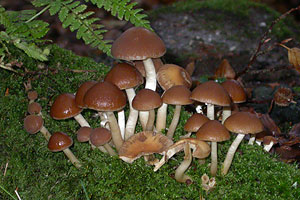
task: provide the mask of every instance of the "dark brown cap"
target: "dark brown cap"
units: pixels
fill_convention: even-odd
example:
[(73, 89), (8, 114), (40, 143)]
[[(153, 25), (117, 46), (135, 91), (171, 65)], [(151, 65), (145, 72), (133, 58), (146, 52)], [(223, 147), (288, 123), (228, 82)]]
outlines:
[(176, 85), (172, 87), (165, 91), (162, 97), (163, 104), (164, 103), (174, 105), (188, 105), (193, 103), (193, 100), (190, 99), (191, 92), (186, 86), (182, 85)]
[(194, 113), (187, 121), (185, 125), (184, 126), (184, 130), (188, 132), (197, 132), (200, 127), (205, 123), (210, 120), (209, 119), (209, 118), (202, 114), (198, 113)]
[(41, 112), (42, 108), (40, 104), (36, 102), (33, 102), (29, 104), (28, 107), (28, 113), (33, 114), (37, 114)]
[(78, 107), (82, 108), (86, 108), (85, 107), (83, 100), (85, 94), (91, 87), (97, 83), (96, 81), (87, 81), (83, 83), (82, 83), (77, 90), (75, 97), (75, 101)]
[(221, 77), (223, 77), (227, 79), (234, 79), (236, 75), (235, 71), (234, 70), (229, 63), (227, 59), (223, 59), (221, 63), (216, 70), (215, 74), (216, 78)]
[(191, 98), (192, 99), (199, 102), (205, 103), (209, 103), (214, 105), (223, 106), (229, 106), (231, 102), (230, 98), (227, 92), (226, 91), (220, 84), (213, 81), (208, 81), (199, 85), (192, 91)]
[(123, 90), (124, 89), (133, 88), (143, 84), (144, 80), (142, 76), (138, 71), (137, 69), (130, 65), (126, 63), (120, 63), (116, 65), (115, 65), (107, 74), (104, 80), (108, 82), (112, 83), (119, 87), (119, 89)]
[(246, 94), (242, 86), (235, 80), (227, 80), (220, 84), (225, 88), (225, 89), (228, 93), (234, 103), (242, 103), (246, 101)]
[(215, 120), (210, 120), (208, 121), (200, 127), (196, 134), (196, 138), (199, 140), (215, 142), (220, 142), (225, 141), (230, 139), (230, 135), (228, 131), (219, 121)]
[(43, 121), (44, 122), (41, 116), (35, 115), (29, 115), (25, 117), (24, 122), (24, 128), (28, 133), (33, 134), (34, 134), (40, 131), (43, 125)]
[(86, 142), (90, 140), (90, 135), (93, 129), (91, 127), (87, 127), (85, 126), (80, 128), (79, 128), (77, 132), (77, 140), (80, 142)]
[(98, 127), (98, 128), (93, 129), (90, 136), (90, 142), (97, 147), (100, 146), (101, 146), (107, 143), (111, 140), (112, 136), (111, 131), (110, 131), (107, 129), (102, 127)]
[(50, 115), (53, 119), (60, 120), (71, 118), (81, 113), (82, 109), (78, 107), (75, 101), (75, 95), (70, 93), (62, 93), (64, 94), (60, 94), (55, 100), (50, 109)]
[(111, 83), (104, 81), (105, 82), (100, 82), (96, 84), (88, 90), (84, 97), (84, 102), (87, 107), (98, 111), (117, 111), (121, 110), (125, 107), (126, 103), (126, 97), (125, 93), (118, 88), (118, 87)]
[(165, 54), (166, 50), (164, 43), (155, 33), (144, 28), (140, 27), (132, 27), (124, 32), (119, 38), (115, 40), (112, 46), (111, 51), (113, 57), (117, 59), (128, 60), (144, 60), (148, 58), (157, 58), (162, 56)]
[(38, 95), (38, 93), (34, 90), (30, 91), (29, 91), (27, 95), (29, 100), (32, 100), (33, 101), (37, 99)]
[(262, 123), (258, 117), (255, 116), (257, 115), (247, 112), (237, 112), (233, 114), (224, 121), (224, 126), (230, 131), (234, 133), (243, 134), (256, 134), (264, 130), (263, 124)]
[(136, 95), (133, 100), (132, 103), (133, 108), (137, 110), (144, 111), (148, 111), (157, 108), (161, 106), (162, 102), (161, 98), (158, 93), (152, 90), (148, 89), (141, 89)]
[(53, 133), (48, 142), (48, 149), (53, 152), (63, 151), (64, 150), (71, 146), (73, 143), (73, 142), (72, 138), (65, 133), (61, 132), (56, 132), (54, 133)]
[(173, 64), (164, 64), (157, 72), (157, 80), (161, 87), (165, 90), (166, 90), (176, 85), (184, 85), (188, 88), (190, 88), (192, 84), (192, 80), (188, 72), (183, 68), (177, 65)]

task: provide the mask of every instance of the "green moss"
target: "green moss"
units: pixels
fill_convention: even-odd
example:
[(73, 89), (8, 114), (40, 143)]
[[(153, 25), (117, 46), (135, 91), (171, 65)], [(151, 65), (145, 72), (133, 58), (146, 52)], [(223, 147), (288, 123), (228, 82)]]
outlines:
[[(74, 139), (75, 144), (70, 148), (83, 164), (82, 169), (78, 170), (68, 161), (63, 153), (53, 153), (48, 151), (46, 142), (41, 134), (29, 135), (23, 129), (23, 120), (26, 115), (27, 103), (26, 94), (23, 87), (23, 82), (31, 78), (33, 88), (38, 90), (39, 96), (38, 102), (42, 104), (45, 123), (50, 132), (63, 131), (75, 139), (75, 132), (80, 126), (73, 120), (56, 121), (50, 118), (48, 112), (53, 98), (61, 92), (74, 92), (79, 84), (87, 80), (98, 80), (107, 72), (108, 67), (96, 63), (91, 59), (79, 57), (56, 46), (52, 46), (52, 53), (50, 61), (44, 64), (45, 69), (39, 70), (35, 73), (23, 77), (1, 69), (0, 77), (2, 80), (0, 84), (1, 91), (0, 105), (0, 185), (14, 195), (14, 191), (18, 186), (18, 192), (22, 199), (86, 199), (86, 194), (91, 199), (199, 199), (200, 194), (206, 199), (299, 199), (300, 193), (299, 185), (295, 189), (292, 185), (299, 180), (300, 173), (296, 165), (289, 165), (278, 161), (275, 157), (263, 152), (262, 148), (255, 145), (250, 146), (243, 142), (234, 160), (231, 168), (227, 176), (223, 177), (218, 174), (216, 178), (218, 186), (212, 191), (207, 193), (201, 189), (201, 175), (205, 173), (209, 174), (208, 159), (206, 164), (200, 166), (195, 159), (187, 173), (194, 178), (194, 183), (190, 185), (177, 183), (171, 176), (177, 167), (183, 159), (183, 153), (180, 153), (170, 160), (157, 172), (153, 172), (153, 167), (147, 165), (142, 158), (129, 165), (116, 157), (110, 157), (97, 150), (93, 151), (87, 143), (79, 143)], [(182, 110), (179, 126), (175, 134), (175, 140), (178, 140), (180, 135), (185, 135), (183, 128), (186, 119), (192, 114)], [(25, 56), (20, 51), (15, 52), (30, 71), (37, 70), (37, 63)], [(224, 157), (232, 140), (219, 145), (219, 166)], [(99, 125), (98, 118), (93, 117), (94, 111), (84, 111), (83, 114), (94, 127)], [(168, 124), (170, 124), (175, 107), (169, 106)], [(75, 73), (67, 69), (90, 70), (96, 70), (93, 72)], [(4, 191), (0, 188), (0, 199), (11, 199)], [(3, 96), (7, 87), (10, 92), (8, 96)], [(6, 174), (3, 175), (6, 163), (8, 163)], [(142, 130), (139, 126), (136, 130)]]

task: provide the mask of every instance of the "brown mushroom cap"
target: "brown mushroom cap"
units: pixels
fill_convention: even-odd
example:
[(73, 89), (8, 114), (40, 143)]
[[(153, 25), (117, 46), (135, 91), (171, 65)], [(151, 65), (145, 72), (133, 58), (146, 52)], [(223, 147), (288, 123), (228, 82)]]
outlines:
[(115, 40), (112, 46), (111, 51), (113, 57), (117, 59), (128, 60), (126, 61), (133, 60), (144, 60), (148, 58), (157, 58), (162, 56), (165, 54), (166, 50), (164, 43), (155, 33), (144, 28), (140, 27), (132, 27), (124, 32), (120, 37)]
[(165, 91), (162, 97), (163, 104), (164, 103), (174, 105), (188, 105), (193, 103), (193, 100), (190, 99), (191, 92), (186, 86), (182, 85), (176, 85), (172, 87)]
[(142, 76), (138, 71), (137, 69), (136, 69), (132, 66), (126, 63), (120, 63), (116, 65), (109, 71), (104, 80), (112, 83), (119, 87), (121, 90), (131, 88), (133, 88), (142, 84), (143, 84), (144, 80)]
[(38, 93), (36, 91), (32, 90), (33, 91), (29, 91), (27, 95), (28, 99), (33, 101), (37, 99), (38, 95)]
[(37, 114), (41, 112), (42, 108), (40, 104), (36, 102), (33, 102), (28, 105), (28, 110), (27, 108), (28, 113), (33, 114)]
[(43, 121), (44, 122), (41, 116), (33, 115), (29, 115), (25, 117), (24, 122), (24, 128), (28, 133), (33, 134), (34, 134), (40, 131), (43, 125)]
[(257, 118), (255, 114), (252, 114), (248, 112), (237, 112), (233, 114), (225, 120), (224, 125), (228, 130), (234, 133), (243, 134), (256, 134), (264, 130), (263, 124), (262, 123), (258, 117)]
[[(134, 61), (134, 67), (140, 72), (143, 77), (146, 77), (146, 73), (143, 61), (136, 60), (138, 61)], [(163, 63), (160, 58), (152, 58), (153, 63), (155, 68), (156, 73), (162, 65), (163, 67)]]
[(188, 72), (183, 68), (177, 65), (173, 64), (164, 64), (157, 72), (157, 80), (161, 87), (165, 90), (166, 90), (176, 85), (184, 85), (188, 88), (190, 88), (192, 85), (192, 80)]
[(202, 114), (198, 113), (194, 113), (187, 121), (185, 125), (184, 126), (184, 130), (188, 132), (197, 132), (200, 127), (205, 123), (210, 120), (209, 119), (209, 118)]
[(246, 101), (246, 94), (242, 86), (235, 80), (226, 80), (221, 84), (225, 89), (228, 93), (234, 103), (242, 103)]
[(81, 113), (82, 109), (78, 107), (75, 101), (75, 95), (70, 93), (63, 93), (56, 98), (50, 109), (50, 115), (53, 119), (60, 120), (71, 118)]
[(48, 149), (53, 152), (63, 151), (64, 150), (71, 146), (73, 143), (73, 142), (72, 138), (65, 133), (61, 132), (57, 132), (53, 133), (49, 140), (48, 145)]
[(199, 85), (192, 91), (191, 98), (192, 99), (199, 102), (222, 106), (229, 106), (231, 102), (230, 98), (227, 92), (226, 91), (220, 84), (213, 81), (208, 81)]
[(196, 134), (196, 138), (199, 140), (215, 142), (220, 142), (225, 141), (230, 139), (230, 135), (227, 129), (218, 121), (214, 120), (209, 120), (211, 121), (208, 121), (200, 127)]
[(94, 81), (87, 81), (83, 83), (82, 83), (77, 90), (75, 97), (75, 101), (78, 107), (83, 108), (85, 107), (85, 105), (83, 101), (84, 96), (89, 89), (98, 82)]
[(111, 130), (110, 132), (108, 129), (101, 127), (97, 127), (99, 128), (96, 128), (91, 131), (90, 138), (91, 143), (96, 146), (96, 147), (101, 146), (109, 142), (112, 138)]
[(169, 138), (162, 134), (153, 132), (154, 131), (143, 131), (132, 136), (126, 141), (123, 144), (119, 150), (119, 157), (126, 162), (131, 163), (135, 160), (144, 155), (147, 155), (155, 153), (161, 153), (167, 149), (167, 148), (173, 144), (172, 140), (169, 139)]
[(93, 129), (90, 127), (82, 127), (78, 129), (77, 134), (77, 140), (80, 142), (86, 142), (90, 140), (90, 135)]
[(148, 89), (141, 89), (136, 95), (133, 100), (132, 103), (133, 108), (137, 110), (144, 111), (146, 111), (154, 109), (160, 107), (162, 103), (162, 101), (158, 93), (152, 90)]
[(216, 78), (221, 77), (225, 77), (227, 79), (234, 79), (236, 75), (235, 71), (234, 70), (231, 66), (227, 59), (223, 59), (222, 61), (216, 70), (215, 74)]
[(84, 102), (87, 107), (98, 111), (116, 111), (121, 110), (125, 107), (126, 103), (126, 97), (125, 93), (118, 88), (118, 87), (111, 83), (105, 81), (103, 82), (99, 82), (90, 88), (86, 93), (84, 97)]
[(264, 145), (268, 145), (272, 142), (274, 143), (272, 144), (277, 144), (278, 142), (278, 140), (272, 136), (265, 136), (263, 139), (263, 141)]

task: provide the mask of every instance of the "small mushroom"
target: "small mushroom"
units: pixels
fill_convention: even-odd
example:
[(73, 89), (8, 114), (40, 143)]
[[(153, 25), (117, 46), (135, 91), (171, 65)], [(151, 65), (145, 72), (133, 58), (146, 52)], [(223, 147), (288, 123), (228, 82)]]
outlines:
[(40, 104), (36, 102), (33, 102), (28, 105), (28, 109), (27, 110), (29, 114), (35, 114), (40, 115), (41, 113), (42, 108)]
[(189, 132), (184, 136), (181, 137), (183, 138), (187, 138), (191, 136), (192, 132), (197, 132), (200, 127), (209, 120), (209, 118), (202, 114), (198, 113), (194, 113), (187, 121), (185, 125), (184, 126), (184, 131)]
[(27, 96), (29, 100), (29, 104), (35, 101), (38, 97), (38, 93), (34, 90), (30, 91), (27, 93)]
[(273, 146), (273, 145), (278, 143), (278, 140), (272, 136), (265, 136), (263, 140), (264, 148), (265, 151), (269, 152)]
[(37, 132), (41, 132), (48, 142), (51, 136), (50, 132), (46, 129), (43, 125), (44, 122), (42, 117), (37, 115), (29, 115), (25, 117), (24, 122), (24, 128), (28, 133), (32, 134), (36, 134)]
[(107, 152), (108, 152), (110, 156), (115, 156), (117, 155), (115, 151), (108, 143), (111, 140), (112, 136), (111, 132), (107, 129), (105, 128), (99, 127), (92, 130), (90, 136), (90, 140), (92, 144), (99, 148), (99, 147), (103, 146)]

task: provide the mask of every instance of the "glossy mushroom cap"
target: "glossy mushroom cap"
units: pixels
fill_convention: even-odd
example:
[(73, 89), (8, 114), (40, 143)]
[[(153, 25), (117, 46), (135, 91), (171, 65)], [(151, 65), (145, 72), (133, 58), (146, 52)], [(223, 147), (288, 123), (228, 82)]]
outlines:
[(224, 125), (230, 132), (241, 134), (256, 134), (264, 130), (263, 124), (262, 123), (258, 117), (257, 118), (255, 114), (252, 114), (248, 112), (237, 112), (233, 114), (225, 120)]
[(24, 128), (28, 133), (33, 134), (34, 134), (40, 131), (43, 125), (43, 121), (44, 122), (41, 116), (33, 115), (29, 115), (25, 117), (24, 122)]
[(157, 72), (157, 80), (161, 87), (165, 90), (166, 90), (176, 85), (184, 85), (188, 88), (190, 88), (192, 85), (192, 80), (188, 72), (183, 68), (177, 65), (173, 64), (164, 64)]
[(162, 97), (163, 104), (164, 103), (174, 105), (188, 105), (193, 103), (193, 100), (190, 99), (191, 92), (186, 86), (182, 85), (178, 85), (174, 86), (165, 91)]
[(246, 101), (246, 94), (242, 86), (235, 80), (226, 80), (221, 84), (225, 89), (228, 93), (234, 103), (242, 103)]
[(93, 109), (99, 111), (116, 111), (121, 110), (125, 107), (126, 103), (126, 97), (125, 93), (121, 91), (118, 87), (111, 83), (104, 81), (105, 82), (100, 82), (91, 87), (86, 93), (84, 97), (84, 102), (88, 108)]
[(75, 101), (75, 95), (70, 93), (63, 93), (56, 98), (50, 109), (50, 115), (53, 119), (60, 120), (71, 118), (81, 113), (82, 109), (78, 107)]
[(93, 129), (90, 136), (90, 140), (92, 144), (96, 146), (96, 147), (101, 146), (107, 143), (111, 140), (112, 136), (111, 132), (107, 129), (102, 127), (98, 127), (98, 128)]
[(208, 81), (199, 85), (192, 91), (191, 98), (192, 99), (199, 102), (222, 106), (229, 106), (231, 102), (230, 98), (227, 92), (226, 91), (220, 84), (213, 81)]
[(89, 89), (98, 82), (94, 81), (87, 81), (83, 83), (82, 83), (77, 90), (75, 97), (75, 101), (78, 107), (83, 108), (85, 108), (86, 107), (83, 101), (84, 96)]
[(42, 108), (40, 104), (36, 102), (33, 102), (28, 105), (28, 110), (27, 108), (28, 113), (33, 114), (37, 114), (41, 112)]
[(236, 74), (234, 70), (229, 63), (227, 59), (223, 59), (221, 63), (218, 67), (215, 73), (216, 78), (221, 77), (223, 77), (227, 79), (234, 79), (236, 75)]
[(132, 66), (126, 63), (120, 63), (116, 65), (109, 71), (104, 80), (108, 82), (112, 83), (119, 87), (119, 89), (123, 90), (124, 89), (133, 88), (143, 84), (144, 80), (142, 76), (138, 71), (137, 69), (136, 69)]
[(202, 114), (198, 113), (194, 113), (187, 121), (185, 125), (184, 126), (184, 130), (188, 132), (197, 132), (200, 127), (205, 123), (210, 120), (209, 119), (209, 118)]
[(115, 40), (112, 46), (111, 51), (113, 57), (117, 59), (128, 60), (126, 61), (133, 60), (144, 60), (148, 58), (157, 58), (162, 56), (165, 54), (166, 50), (164, 43), (155, 33), (144, 28), (140, 27), (132, 27), (124, 32), (119, 38)]
[(219, 122), (215, 120), (212, 120), (208, 121), (200, 127), (196, 134), (196, 138), (199, 140), (215, 142), (220, 142), (225, 141), (230, 139), (230, 135), (227, 129)]
[(90, 140), (90, 135), (93, 129), (90, 127), (82, 127), (78, 129), (77, 134), (77, 140), (80, 142), (86, 142)]
[(144, 155), (147, 155), (155, 153), (161, 153), (167, 149), (167, 148), (173, 144), (172, 140), (169, 139), (169, 138), (162, 134), (153, 132), (154, 131), (143, 131), (132, 136), (126, 141), (123, 144), (119, 151), (119, 157), (126, 162), (131, 163), (135, 160)]
[[(138, 61), (134, 61), (134, 67), (140, 72), (143, 77), (146, 77), (146, 73), (143, 61), (136, 60)], [(163, 63), (160, 58), (152, 58), (152, 59), (155, 69), (156, 73), (159, 69), (159, 68), (163, 66)]]
[(133, 100), (132, 103), (133, 108), (137, 110), (143, 111), (147, 111), (160, 107), (162, 103), (162, 101), (158, 93), (152, 90), (148, 89), (141, 89), (136, 95)]
[(64, 150), (70, 147), (73, 143), (73, 142), (72, 138), (65, 133), (61, 132), (57, 132), (53, 133), (49, 140), (48, 145), (48, 149), (53, 152), (63, 151)]

